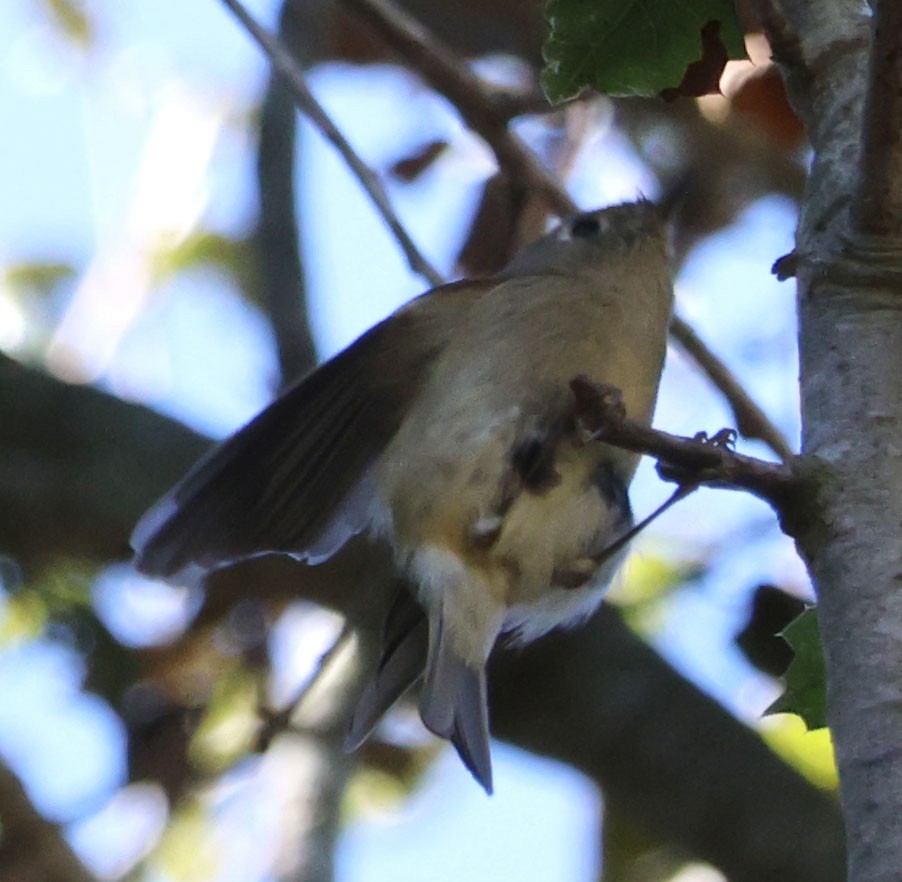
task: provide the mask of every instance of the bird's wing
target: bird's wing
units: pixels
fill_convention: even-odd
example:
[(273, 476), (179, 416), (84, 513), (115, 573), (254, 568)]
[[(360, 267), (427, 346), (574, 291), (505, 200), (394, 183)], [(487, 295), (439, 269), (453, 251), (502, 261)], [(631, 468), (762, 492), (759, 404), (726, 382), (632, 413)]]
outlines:
[(147, 574), (192, 580), (202, 573), (235, 560), (273, 551), (287, 552), (315, 562), (331, 555), (353, 534), (365, 528), (372, 513), (372, 491), (368, 477), (370, 467), (397, 430), (417, 393), (421, 379), (446, 345), (459, 316), (494, 283), (489, 281), (453, 283), (422, 296), (369, 331), (344, 351), (315, 370), (199, 462), (182, 481), (142, 518), (131, 537), (138, 567)]

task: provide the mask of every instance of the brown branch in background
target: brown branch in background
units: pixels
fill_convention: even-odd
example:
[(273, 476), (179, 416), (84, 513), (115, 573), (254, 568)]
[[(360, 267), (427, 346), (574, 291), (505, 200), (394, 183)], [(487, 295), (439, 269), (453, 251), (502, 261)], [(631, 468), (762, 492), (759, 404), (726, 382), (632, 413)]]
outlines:
[(444, 281), (419, 250), (398, 218), (376, 173), (362, 161), (316, 99), (307, 85), (302, 69), (282, 43), (265, 29), (261, 27), (238, 0), (222, 0), (223, 4), (229, 9), (265, 52), (276, 70), (286, 81), (298, 106), (340, 153), (382, 215), (401, 247), (412, 270), (426, 278), (431, 285), (438, 286)]
[(490, 698), (493, 734), (534, 753), (566, 762), (598, 782), (606, 797), (644, 828), (715, 866), (732, 882), (842, 882), (844, 878), (844, 838), (840, 810), (832, 795), (816, 789), (774, 755), (757, 734), (745, 727), (709, 697), (683, 679), (628, 628), (617, 611), (606, 604), (578, 631), (554, 632), (528, 646), (493, 652), (490, 668)]
[[(291, 91), (279, 75), (272, 70), (260, 112), (256, 173), (259, 213), (254, 237), (262, 304), (270, 320), (276, 342), (283, 384), (308, 372), (317, 363), (316, 351), (307, 310), (306, 285), (299, 247), (300, 235), (296, 206), (294, 166), (297, 137), (296, 113)], [(279, 32), (284, 42), (291, 48), (289, 0), (283, 6), (280, 17)]]
[(278, 864), (291, 869), (283, 877), (302, 882), (333, 882), (335, 875), (334, 858), (343, 814), (342, 807), (348, 781), (359, 760), (344, 750), (344, 741), (350, 722), (352, 710), (367, 678), (372, 660), (362, 653), (349, 628), (345, 630), (325, 657), (304, 698), (298, 702), (291, 717), (292, 732), (279, 736), (266, 760), (275, 763), (283, 751), (299, 755), (304, 774), (296, 775), (297, 761), (288, 766), (293, 772), (284, 779), (287, 810), (283, 814), (296, 819), (296, 829), (283, 838)]
[[(503, 170), (543, 197), (556, 212), (566, 214), (576, 210), (576, 206), (557, 181), (545, 170), (520, 140), (509, 132), (504, 106), (497, 106), (492, 96), (455, 56), (413, 19), (401, 13), (385, 0), (341, 0), (349, 9), (372, 25), (386, 42), (401, 54), (437, 90), (456, 106), (468, 124), (490, 144)], [(427, 276), (434, 285), (442, 280), (427, 264), (398, 220), (374, 174), (356, 155), (312, 96), (304, 80), (303, 73), (282, 44), (258, 25), (237, 0), (222, 0), (251, 33), (290, 85), (300, 106), (337, 146), (353, 171), (367, 189), (415, 270)], [(783, 459), (793, 455), (789, 445), (736, 379), (695, 333), (681, 320), (675, 319), (672, 327), (676, 336), (726, 398), (736, 414), (740, 431), (748, 437), (761, 438)], [(378, 199), (370, 185), (375, 185)]]
[(678, 316), (674, 316), (671, 322), (670, 330), (673, 337), (690, 357), (694, 360), (724, 396), (731, 408), (739, 431), (745, 438), (764, 441), (784, 462), (794, 457), (794, 452), (784, 436), (764, 413), (747, 391), (719, 358), (705, 344), (690, 325)]
[(484, 139), (494, 153), (500, 167), (513, 178), (522, 181), (543, 198), (554, 212), (560, 215), (570, 214), (578, 210), (573, 201), (521, 140), (509, 131), (510, 101), (487, 89), (453, 52), (418, 22), (389, 0), (339, 0), (345, 7), (372, 29), (374, 33), (403, 58), (433, 88), (453, 105), (470, 128)]
[(778, 508), (799, 486), (799, 481), (788, 466), (764, 461), (735, 453), (730, 446), (729, 429), (710, 438), (703, 436), (686, 438), (654, 429), (626, 417), (621, 394), (616, 388), (595, 383), (585, 376), (578, 376), (571, 383), (575, 404), (575, 416), (592, 440), (600, 440), (631, 451), (652, 456), (659, 461), (659, 473), (665, 478), (689, 485), (703, 485), (745, 490), (762, 498)]
[(899, 48), (899, 35), (902, 31), (902, 5), (896, 0), (878, 0), (871, 22), (871, 45), (867, 94), (864, 112), (861, 154), (859, 158), (858, 183), (852, 214), (858, 230), (866, 235), (899, 237), (902, 233), (902, 115), (902, 52)]
[[(548, 201), (549, 205), (560, 214), (572, 213), (577, 208), (557, 180), (544, 170), (521, 141), (507, 129), (505, 113), (497, 105), (492, 95), (451, 52), (415, 20), (401, 11), (389, 0), (340, 0), (344, 5), (364, 20), (434, 88), (455, 106), (469, 126), (485, 139), (494, 152), (499, 164), (511, 179), (522, 181)], [(674, 318), (671, 329), (675, 337), (729, 402), (741, 433), (746, 437), (763, 440), (784, 461), (793, 455), (790, 445), (729, 370), (682, 319)]]
[[(623, 624), (616, 611), (603, 609), (585, 628), (553, 635), (527, 648), (496, 653), (492, 702), (495, 733), (511, 743), (578, 767), (647, 826), (712, 861), (737, 882), (789, 880), (793, 882), (839, 882), (842, 878), (842, 822), (835, 800), (808, 783), (770, 751), (755, 734), (670, 667)], [(138, 515), (196, 460), (208, 442), (174, 421), (90, 387), (73, 386), (0, 358), (0, 465), (0, 546), (6, 552), (31, 563), (29, 569), (48, 568), (67, 556), (102, 563), (127, 553), (127, 537)], [(198, 702), (205, 669), (217, 677), (223, 642), (214, 626), (240, 601), (254, 600), (276, 606), (303, 599), (341, 610), (364, 628), (375, 646), (391, 594), (379, 590), (379, 574), (394, 578), (391, 552), (358, 536), (337, 556), (315, 567), (305, 566), (282, 554), (258, 558), (212, 573), (202, 618), (176, 644), (123, 652), (164, 696), (179, 695), (178, 683)], [(179, 794), (189, 785), (190, 766), (184, 754), (195, 702), (182, 713), (171, 707), (131, 732), (132, 759), (137, 742), (145, 761), (132, 767), (137, 777), (163, 778), (168, 794)], [(118, 652), (113, 663), (100, 643), (89, 664), (104, 672), (126, 670)], [(61, 475), (73, 476), (73, 488), (55, 489)], [(22, 492), (24, 475), (30, 488), (44, 488), (45, 493)], [(98, 678), (111, 688), (110, 676)], [(0, 869), (0, 879), (14, 878)]]
[(0, 763), (0, 806), (2, 810), (3, 834), (0, 840), (0, 878), (9, 882), (97, 882), (96, 877), (89, 873), (65, 840), (59, 828), (41, 815), (35, 808), (18, 778), (5, 764)]

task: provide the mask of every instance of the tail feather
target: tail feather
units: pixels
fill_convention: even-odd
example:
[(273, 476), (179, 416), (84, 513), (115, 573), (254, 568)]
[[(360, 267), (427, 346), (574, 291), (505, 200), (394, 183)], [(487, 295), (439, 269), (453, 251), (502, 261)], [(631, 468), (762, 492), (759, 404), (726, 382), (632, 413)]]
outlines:
[(365, 689), (358, 701), (344, 745), (346, 751), (353, 751), (363, 743), (390, 707), (422, 676), (426, 661), (428, 641), (428, 627), (425, 615), (406, 587), (402, 586), (388, 614), (384, 628), (382, 656), (374, 678)]
[(451, 741), (463, 763), (488, 794), (492, 793), (492, 770), (490, 753), (486, 680), (484, 666), (475, 667), (466, 663), (450, 646), (439, 618), (433, 629), (424, 685), (420, 703), (420, 715), (426, 727), (435, 734)]

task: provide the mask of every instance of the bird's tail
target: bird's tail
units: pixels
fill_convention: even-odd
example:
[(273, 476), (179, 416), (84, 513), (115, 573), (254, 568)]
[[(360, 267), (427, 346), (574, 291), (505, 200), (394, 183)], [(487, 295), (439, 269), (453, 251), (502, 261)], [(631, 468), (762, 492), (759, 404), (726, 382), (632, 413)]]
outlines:
[(427, 728), (437, 735), (450, 740), (464, 764), (488, 794), (492, 793), (492, 770), (490, 753), (486, 678), (484, 663), (475, 666), (466, 662), (455, 651), (442, 624), (441, 615), (436, 615), (431, 629), (429, 650), (424, 685), (420, 702), (420, 715)]
[(428, 626), (425, 614), (406, 586), (402, 582), (387, 616), (383, 632), (381, 658), (375, 675), (363, 692), (357, 704), (345, 742), (345, 750), (352, 751), (361, 745), (387, 711), (422, 675), (426, 664), (428, 640)]

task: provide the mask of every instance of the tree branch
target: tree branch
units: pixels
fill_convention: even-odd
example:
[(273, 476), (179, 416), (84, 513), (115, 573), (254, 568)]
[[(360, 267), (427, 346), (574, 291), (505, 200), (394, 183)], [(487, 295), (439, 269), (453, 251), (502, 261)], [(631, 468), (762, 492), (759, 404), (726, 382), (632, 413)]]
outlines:
[(507, 100), (488, 90), (450, 50), (415, 19), (389, 0), (340, 0), (341, 4), (372, 29), (375, 34), (402, 57), (433, 88), (453, 105), (470, 128), (484, 139), (494, 153), (500, 167), (514, 179), (524, 182), (547, 202), (552, 211), (560, 215), (573, 214), (577, 209), (575, 203), (563, 190), (558, 182), (538, 161), (532, 152), (509, 130), (510, 106)]
[(400, 245), (412, 270), (421, 275), (433, 286), (440, 285), (444, 280), (420, 252), (397, 216), (376, 173), (362, 161), (313, 95), (306, 83), (303, 70), (282, 43), (258, 24), (238, 0), (222, 0), (223, 4), (230, 10), (264, 51), (279, 74), (283, 77), (290, 88), (298, 106), (340, 153), (386, 221)]
[[(299, 247), (299, 230), (295, 200), (294, 158), (297, 138), (296, 113), (291, 91), (274, 70), (270, 76), (260, 113), (256, 174), (259, 208), (255, 240), (263, 302), (270, 319), (277, 345), (283, 384), (306, 373), (317, 363), (316, 352), (307, 312), (305, 280)], [(280, 16), (280, 33), (288, 43), (290, 13), (286, 1)]]
[(59, 828), (41, 815), (34, 807), (17, 776), (4, 764), (0, 762), (0, 813), (3, 823), (3, 835), (0, 841), (0, 878), (17, 882), (97, 882), (96, 878), (86, 869), (65, 840)]
[(789, 461), (795, 455), (784, 435), (779, 431), (723, 362), (713, 353), (690, 325), (678, 316), (674, 316), (670, 327), (671, 335), (695, 361), (716, 387), (720, 390), (731, 409), (739, 431), (745, 438), (760, 440), (766, 444), (784, 461)]
[[(500, 735), (516, 744), (577, 765), (604, 787), (630, 794), (630, 809), (665, 836), (690, 845), (700, 854), (717, 855), (710, 800), (716, 780), (727, 801), (735, 776), (746, 782), (730, 798), (730, 810), (716, 813), (736, 831), (774, 827), (767, 837), (732, 836), (736, 863), (783, 865), (787, 853), (809, 868), (794, 881), (839, 879), (823, 867), (840, 864), (841, 838), (838, 812), (830, 800), (773, 757), (754, 735), (722, 709), (711, 717), (712, 702), (668, 666), (633, 635), (624, 643), (625, 628), (613, 614), (604, 614), (597, 625), (553, 637), (531, 650), (505, 653), (505, 670), (495, 689), (495, 724)], [(0, 450), (9, 468), (0, 472), (0, 549), (44, 566), (68, 555), (101, 562), (127, 554), (127, 537), (138, 515), (196, 460), (206, 443), (173, 421), (90, 388), (67, 385), (44, 374), (0, 361)], [(277, 604), (304, 598), (340, 610), (374, 634), (381, 630), (381, 611), (389, 599), (378, 591), (380, 574), (392, 574), (391, 554), (357, 536), (339, 555), (316, 567), (303, 566), (280, 554), (247, 561), (211, 574), (207, 600), (194, 631), (221, 619), (240, 601), (254, 600)], [(47, 505), (43, 494), (22, 491), (23, 474), (31, 490), (53, 486), (62, 476), (81, 472), (86, 461), (84, 492), (67, 494), (65, 505)], [(173, 669), (181, 664), (181, 644), (136, 652), (142, 671)], [(722, 762), (708, 778), (711, 744)], [(700, 719), (710, 719), (705, 740), (699, 740)], [(189, 769), (167, 756), (167, 767)], [(653, 746), (666, 731), (665, 749)]]
[(696, 691), (625, 626), (616, 611), (605, 604), (591, 620), (573, 632), (555, 632), (520, 650), (494, 653), (490, 670), (491, 703), (494, 734), (533, 752), (567, 762), (594, 779), (619, 808), (650, 831), (682, 846), (694, 855), (715, 865), (733, 882), (841, 882), (844, 878), (844, 841), (841, 818), (833, 798), (815, 790), (796, 773), (785, 768), (755, 734), (736, 723), (717, 703)]
[[(902, 387), (898, 353), (902, 351), (902, 297), (879, 259), (881, 250), (861, 248), (859, 230), (898, 231), (899, 181), (894, 177), (859, 177), (867, 162), (862, 149), (885, 151), (883, 175), (897, 173), (900, 95), (886, 95), (884, 85), (897, 89), (901, 31), (884, 31), (874, 43), (876, 52), (896, 52), (897, 59), (874, 58), (868, 67), (870, 21), (865, 5), (849, 0), (815, 3), (808, 0), (781, 0), (784, 30), (797, 40), (782, 62), (787, 89), (808, 130), (815, 153), (797, 235), (803, 453), (818, 469), (818, 482), (795, 536), (819, 597), (818, 617), (826, 665), (828, 717), (834, 740), (849, 840), (849, 882), (887, 882), (898, 877), (902, 861), (902, 680), (902, 598), (899, 562), (899, 525), (902, 521)], [(885, 114), (894, 122), (892, 132), (873, 116)], [(880, 14), (884, 26), (899, 14), (896, 10)], [(849, 243), (853, 243), (854, 272), (849, 271)], [(888, 76), (888, 84), (874, 81), (880, 69)], [(880, 186), (889, 191), (883, 198), (874, 191)], [(863, 148), (863, 133), (872, 141)], [(874, 219), (861, 215), (875, 209)]]
[[(343, 4), (363, 20), (434, 88), (456, 107), (467, 124), (489, 144), (500, 166), (513, 180), (517, 180), (541, 196), (557, 214), (571, 214), (578, 209), (558, 181), (542, 167), (521, 140), (509, 131), (506, 107), (437, 39), (389, 0), (340, 0)], [(790, 445), (727, 368), (682, 319), (674, 318), (671, 329), (674, 336), (726, 398), (736, 417), (737, 425), (746, 437), (763, 440), (783, 459), (793, 456)]]
[(664, 479), (692, 485), (703, 485), (745, 490), (765, 500), (780, 510), (790, 497), (800, 489), (801, 483), (788, 466), (767, 462), (739, 454), (730, 449), (730, 439), (724, 440), (719, 433), (710, 439), (706, 437), (685, 438), (657, 430), (626, 417), (621, 394), (618, 389), (594, 383), (586, 376), (578, 376), (570, 383), (575, 399), (575, 417), (593, 441), (603, 441), (618, 447), (654, 457), (659, 463), (659, 473)]

